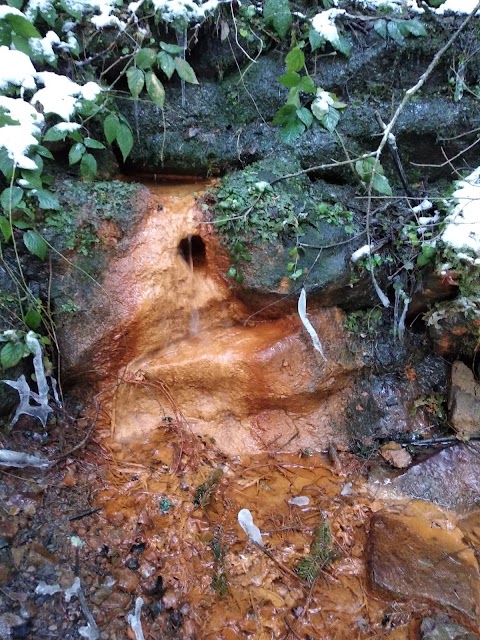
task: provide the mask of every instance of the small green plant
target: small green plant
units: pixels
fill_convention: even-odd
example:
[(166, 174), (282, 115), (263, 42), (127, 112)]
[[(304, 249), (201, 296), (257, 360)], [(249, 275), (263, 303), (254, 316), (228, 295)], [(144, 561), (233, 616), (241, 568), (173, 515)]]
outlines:
[(375, 308), (348, 313), (344, 325), (345, 330), (352, 334), (361, 336), (362, 337), (376, 333), (381, 322), (382, 322), (383, 314), (381, 309), (377, 307)]
[[(346, 104), (338, 100), (335, 94), (326, 92), (321, 88), (317, 88), (309, 74), (305, 64), (305, 56), (300, 45), (296, 45), (287, 55), (285, 60), (287, 72), (278, 78), (279, 82), (289, 89), (286, 104), (277, 111), (273, 119), (273, 124), (281, 126), (281, 138), (286, 142), (290, 143), (296, 140), (306, 129), (311, 127), (315, 117), (325, 129), (331, 132), (335, 130), (340, 118), (340, 110), (346, 108)], [(315, 94), (315, 98), (308, 108), (302, 105), (301, 94)], [(304, 71), (303, 75), (298, 72)]]
[[(3, 345), (0, 350), (0, 364), (3, 370), (16, 366), (22, 359), (32, 355), (34, 352), (28, 344), (26, 339), (28, 332), (16, 330), (7, 330), (0, 333), (0, 341)], [(50, 344), (50, 339), (33, 334), (43, 346)], [(49, 369), (51, 369), (51, 363), (49, 363)], [(44, 356), (45, 363), (47, 361)]]
[(428, 35), (426, 28), (417, 18), (406, 20), (395, 18), (381, 18), (374, 23), (374, 29), (379, 36), (386, 40), (390, 38), (398, 44), (403, 44), (408, 36), (423, 37)]
[(310, 548), (310, 553), (299, 561), (295, 571), (299, 576), (310, 584), (314, 582), (322, 570), (334, 561), (338, 557), (332, 537), (330, 524), (328, 519), (325, 515), (319, 526), (315, 529), (313, 541)]
[(366, 188), (370, 186), (377, 192), (383, 195), (392, 196), (393, 193), (387, 177), (384, 174), (383, 166), (373, 157), (369, 157), (357, 161), (355, 164), (355, 170)]
[(166, 497), (164, 496), (160, 499), (159, 504), (159, 509), (162, 515), (164, 515), (168, 514), (171, 509), (175, 505)]
[(214, 469), (206, 482), (201, 484), (197, 489), (194, 499), (194, 505), (203, 509), (207, 508), (223, 475), (222, 469)]
[(229, 591), (228, 579), (225, 561), (227, 550), (227, 545), (223, 543), (223, 527), (218, 527), (214, 534), (211, 545), (214, 560), (213, 565), (213, 573), (211, 585), (212, 589), (221, 597), (224, 597)]
[(353, 224), (353, 213), (342, 206), (342, 204), (337, 202), (333, 204), (321, 201), (317, 206), (317, 210), (320, 219), (326, 220), (330, 224), (340, 227), (343, 227), (346, 233), (353, 234), (355, 230)]

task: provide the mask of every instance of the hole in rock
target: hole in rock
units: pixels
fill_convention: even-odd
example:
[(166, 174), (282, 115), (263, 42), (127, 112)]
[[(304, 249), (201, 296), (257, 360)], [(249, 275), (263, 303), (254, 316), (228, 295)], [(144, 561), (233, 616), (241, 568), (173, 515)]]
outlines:
[(203, 268), (206, 264), (206, 250), (204, 240), (198, 235), (191, 235), (181, 240), (178, 248), (180, 256), (194, 269)]

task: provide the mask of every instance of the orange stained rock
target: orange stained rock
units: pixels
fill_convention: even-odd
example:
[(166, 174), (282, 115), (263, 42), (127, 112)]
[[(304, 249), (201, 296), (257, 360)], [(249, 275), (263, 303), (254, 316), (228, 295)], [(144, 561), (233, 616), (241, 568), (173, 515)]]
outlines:
[(119, 302), (117, 326), (99, 348), (98, 359), (117, 352), (117, 385), (112, 409), (112, 431), (118, 439), (125, 440), (158, 428), (172, 420), (197, 433), (212, 437), (226, 453), (240, 453), (258, 450), (309, 447), (326, 450), (330, 443), (345, 445), (347, 436), (339, 427), (349, 388), (359, 364), (345, 347), (342, 313), (335, 309), (311, 310), (310, 317), (318, 331), (328, 357), (327, 364), (314, 349), (296, 314), (279, 320), (251, 323), (243, 306), (232, 294), (219, 266), (225, 264), (225, 256), (195, 204), (191, 185), (154, 186), (149, 213), (131, 241), (128, 254), (120, 255), (110, 267), (103, 286), (111, 298)]

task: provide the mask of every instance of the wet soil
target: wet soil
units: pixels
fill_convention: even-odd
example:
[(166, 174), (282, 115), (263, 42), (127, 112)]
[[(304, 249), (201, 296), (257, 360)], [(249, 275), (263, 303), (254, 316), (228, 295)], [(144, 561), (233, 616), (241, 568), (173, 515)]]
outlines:
[[(366, 578), (365, 553), (369, 515), (381, 507), (381, 502), (359, 495), (365, 468), (363, 461), (343, 452), (333, 459), (306, 451), (295, 454), (275, 453), (228, 459), (217, 451), (213, 442), (203, 441), (175, 420), (130, 446), (111, 441), (109, 431), (100, 425), (84, 450), (69, 456), (48, 471), (17, 469), (0, 472), (0, 634), (1, 638), (76, 639), (86, 620), (77, 596), (66, 602), (64, 592), (78, 575), (87, 606), (99, 628), (101, 639), (123, 640), (134, 637), (127, 620), (139, 595), (144, 601), (141, 618), (145, 638), (197, 639), (274, 638), (330, 639), (373, 638), (410, 638), (426, 608), (418, 604), (391, 602), (370, 594)], [(27, 420), (2, 440), (3, 447), (48, 455), (52, 459), (82, 440), (87, 425), (85, 419), (74, 427), (54, 426), (46, 444), (27, 437)], [(326, 557), (305, 580), (297, 574), (299, 563), (313, 553), (312, 542), (326, 524), (332, 533)], [(264, 549), (251, 544), (236, 517), (242, 508), (249, 508), (263, 535)], [(39, 595), (38, 586), (40, 582), (60, 587), (53, 595)], [(295, 506), (287, 501), (300, 495), (310, 498), (307, 506)]]

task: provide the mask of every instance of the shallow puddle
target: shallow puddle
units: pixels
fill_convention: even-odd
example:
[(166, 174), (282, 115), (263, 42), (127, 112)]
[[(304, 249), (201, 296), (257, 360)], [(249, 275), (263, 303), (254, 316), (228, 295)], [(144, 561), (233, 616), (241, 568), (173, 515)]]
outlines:
[[(139, 442), (119, 445), (105, 436), (102, 446), (107, 458), (104, 487), (96, 493), (96, 503), (103, 508), (97, 532), (87, 533), (87, 544), (92, 552), (102, 544), (115, 549), (119, 563), (128, 565), (134, 555), (137, 578), (132, 593), (143, 597), (149, 613), (142, 618), (146, 638), (165, 632), (165, 611), (155, 619), (155, 602), (163, 601), (161, 607), (180, 616), (176, 638), (228, 639), (241, 638), (304, 638), (340, 639), (386, 637), (395, 629), (395, 638), (408, 638), (415, 606), (388, 602), (368, 592), (365, 549), (369, 516), (381, 507), (381, 503), (358, 493), (362, 486), (362, 462), (348, 454), (342, 454), (333, 462), (326, 456), (305, 451), (294, 454), (273, 453), (228, 460), (209, 442), (198, 440), (171, 423)], [(248, 507), (263, 536), (264, 549), (252, 544), (238, 523), (238, 511)], [(310, 572), (303, 571), (314, 553), (313, 541), (320, 541), (326, 552)], [(308, 498), (308, 505), (298, 507), (288, 501), (299, 496)]]

